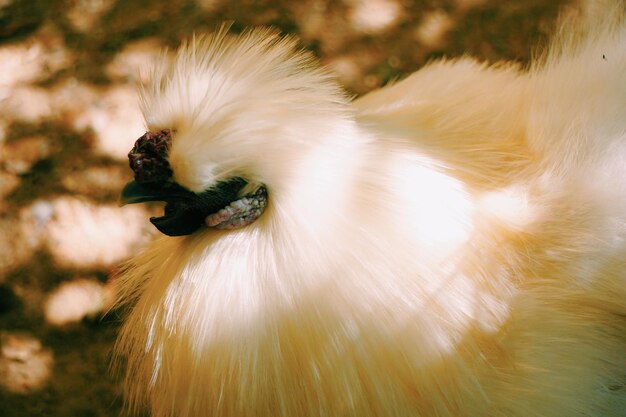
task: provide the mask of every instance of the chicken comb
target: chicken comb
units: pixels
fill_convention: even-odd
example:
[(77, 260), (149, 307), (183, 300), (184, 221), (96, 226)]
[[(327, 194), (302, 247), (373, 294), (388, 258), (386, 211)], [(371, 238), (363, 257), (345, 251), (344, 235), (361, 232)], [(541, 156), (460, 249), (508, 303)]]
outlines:
[(164, 129), (159, 131), (147, 132), (137, 140), (128, 155), (130, 168), (132, 169), (135, 175), (135, 181), (145, 185), (161, 185), (169, 181), (173, 174), (173, 172), (167, 159), (171, 137), (171, 129)]

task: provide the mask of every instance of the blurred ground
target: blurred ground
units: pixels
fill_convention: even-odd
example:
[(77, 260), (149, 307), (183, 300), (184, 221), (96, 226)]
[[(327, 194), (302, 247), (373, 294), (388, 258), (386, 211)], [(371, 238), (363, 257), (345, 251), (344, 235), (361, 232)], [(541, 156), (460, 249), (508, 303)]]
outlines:
[(113, 0), (0, 0), (0, 417), (58, 416), (88, 417), (119, 415), (122, 401), (119, 389), (108, 370), (111, 349), (120, 321), (118, 312), (102, 316), (113, 294), (111, 282), (116, 266), (150, 239), (152, 232), (145, 207), (116, 207), (117, 194), (131, 175), (125, 156), (136, 138), (143, 134), (143, 124), (136, 105), (135, 86), (141, 82), (140, 69), (158, 56), (161, 47), (174, 48), (191, 34), (211, 31), (227, 20), (235, 33), (251, 25), (270, 25), (299, 36), (303, 47), (313, 50), (334, 72), (350, 93), (361, 94), (415, 70), (431, 59), (469, 54), (486, 61), (512, 60), (526, 65), (534, 46), (544, 42), (562, 5), (575, 6), (569, 1), (541, 0), (345, 0), (341, 1)]

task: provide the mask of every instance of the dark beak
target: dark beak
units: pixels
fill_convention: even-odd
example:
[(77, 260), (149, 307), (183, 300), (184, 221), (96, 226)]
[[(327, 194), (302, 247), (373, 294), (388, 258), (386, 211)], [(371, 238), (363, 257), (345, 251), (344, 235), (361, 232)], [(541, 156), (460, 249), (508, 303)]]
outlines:
[(130, 204), (154, 201), (162, 201), (166, 203), (163, 216), (150, 218), (151, 223), (162, 233), (171, 236), (182, 236), (192, 234), (203, 226), (208, 215), (215, 213), (237, 199), (239, 191), (248, 183), (241, 178), (236, 177), (226, 181), (218, 183), (210, 189), (199, 194), (194, 193), (176, 183), (171, 181), (155, 184), (141, 184), (135, 181), (129, 182), (122, 191), (119, 201), (120, 205)]
[(202, 226), (205, 217), (202, 213), (201, 209), (196, 202), (198, 198), (196, 194), (173, 182), (169, 182), (163, 185), (144, 185), (132, 180), (123, 188), (119, 201), (120, 205), (131, 204), (155, 201), (162, 201), (166, 203), (164, 216), (160, 217), (151, 217), (150, 221), (160, 232), (169, 236), (181, 236), (188, 235), (194, 232)]
[(169, 183), (168, 185), (156, 187), (143, 185), (133, 180), (126, 185), (122, 191), (119, 200), (119, 205), (123, 206), (127, 204), (131, 204), (155, 201), (160, 201), (167, 202), (179, 199), (179, 200), (188, 199), (194, 194), (175, 183)]

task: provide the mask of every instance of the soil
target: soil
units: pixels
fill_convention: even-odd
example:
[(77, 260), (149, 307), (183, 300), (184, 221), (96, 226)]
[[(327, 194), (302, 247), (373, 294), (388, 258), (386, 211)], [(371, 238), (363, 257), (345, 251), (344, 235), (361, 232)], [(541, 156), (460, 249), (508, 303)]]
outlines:
[(566, 0), (303, 0), (299, 1), (239, 0), (0, 0), (0, 241), (0, 415), (4, 417), (54, 416), (99, 417), (120, 415), (123, 403), (119, 382), (110, 370), (111, 350), (121, 322), (121, 312), (110, 309), (116, 268), (155, 234), (147, 218), (151, 209), (117, 209), (116, 201), (122, 186), (132, 176), (126, 156), (134, 140), (144, 133), (135, 98), (135, 85), (141, 82), (140, 68), (158, 57), (162, 48), (174, 49), (189, 36), (213, 31), (226, 21), (234, 33), (251, 26), (270, 26), (299, 37), (302, 47), (312, 51), (329, 67), (351, 94), (359, 95), (409, 74), (432, 60), (470, 55), (487, 62), (512, 61), (524, 67), (550, 35), (561, 10), (578, 6)]

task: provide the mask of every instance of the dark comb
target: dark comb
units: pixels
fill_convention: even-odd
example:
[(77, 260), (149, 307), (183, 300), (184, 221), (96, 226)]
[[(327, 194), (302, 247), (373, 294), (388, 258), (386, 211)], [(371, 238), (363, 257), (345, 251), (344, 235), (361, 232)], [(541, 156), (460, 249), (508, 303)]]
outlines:
[(169, 181), (173, 174), (167, 158), (169, 147), (171, 140), (171, 129), (165, 129), (159, 131), (147, 132), (136, 141), (134, 146), (128, 155), (130, 167), (135, 172), (135, 181), (145, 185), (161, 185)]

